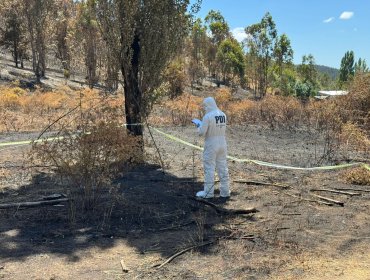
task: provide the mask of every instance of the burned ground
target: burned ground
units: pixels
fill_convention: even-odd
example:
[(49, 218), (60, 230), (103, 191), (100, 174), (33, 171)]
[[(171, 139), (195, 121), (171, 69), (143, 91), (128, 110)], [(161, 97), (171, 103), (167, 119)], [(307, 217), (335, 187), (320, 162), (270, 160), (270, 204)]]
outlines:
[[(168, 139), (162, 135), (152, 131), (164, 164), (163, 169), (155, 162), (148, 160), (147, 164), (118, 177), (113, 183), (118, 188), (114, 195), (114, 203), (102, 208), (104, 218), (97, 220), (91, 214), (88, 220), (80, 217), (72, 226), (68, 217), (68, 204), (30, 208), (0, 209), (0, 278), (7, 279), (257, 279), (369, 279), (370, 231), (369, 186), (351, 185), (342, 180), (342, 170), (328, 171), (302, 171), (270, 168), (256, 165), (229, 161), (229, 167), (232, 184), (232, 197), (226, 202), (216, 198), (209, 201), (221, 209), (245, 209), (254, 207), (260, 212), (246, 215), (232, 214), (216, 211), (215, 207), (193, 200), (194, 193), (202, 188), (202, 175), (201, 152)], [(287, 165), (307, 167), (315, 166), (322, 150), (322, 141), (307, 131), (293, 132), (267, 129), (259, 126), (230, 126), (228, 130), (229, 154), (241, 158), (250, 158)], [(37, 200), (46, 195), (65, 192), (65, 188), (56, 176), (44, 167), (32, 167), (27, 161), (28, 146), (1, 147), (0, 203), (31, 201)], [(162, 127), (161, 130), (197, 145), (203, 145), (192, 127)], [(33, 138), (33, 134), (2, 135), (2, 142)], [(327, 205), (314, 194), (344, 202), (344, 207), (335, 204)], [(157, 153), (151, 137), (147, 134), (147, 153), (153, 155)], [(171, 255), (194, 246), (175, 259), (159, 268)], [(315, 189), (341, 190), (348, 193), (334, 193)], [(121, 261), (127, 268), (128, 272), (123, 271)], [(254, 182), (240, 183), (241, 180)]]

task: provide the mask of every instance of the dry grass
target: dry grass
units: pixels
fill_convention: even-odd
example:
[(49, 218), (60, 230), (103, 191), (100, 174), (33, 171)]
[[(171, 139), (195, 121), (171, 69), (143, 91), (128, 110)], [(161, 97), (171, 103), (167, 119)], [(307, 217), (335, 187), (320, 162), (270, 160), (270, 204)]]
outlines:
[(163, 119), (161, 120), (168, 119), (164, 122), (175, 124), (173, 125), (186, 125), (191, 123), (191, 118), (200, 118), (201, 114), (201, 110), (202, 98), (194, 96), (188, 93), (186, 93), (172, 100), (165, 102), (163, 106), (162, 113)]
[(348, 183), (352, 184), (361, 185), (370, 185), (370, 171), (367, 169), (363, 167), (359, 167), (343, 172), (342, 178), (343, 177)]

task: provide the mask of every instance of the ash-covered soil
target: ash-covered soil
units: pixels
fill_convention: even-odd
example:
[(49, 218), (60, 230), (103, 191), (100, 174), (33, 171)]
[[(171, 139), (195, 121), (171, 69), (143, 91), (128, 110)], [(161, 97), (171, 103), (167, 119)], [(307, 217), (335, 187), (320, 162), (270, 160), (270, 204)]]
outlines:
[[(248, 163), (229, 162), (232, 196), (226, 203), (217, 197), (208, 201), (214, 206), (193, 200), (194, 194), (202, 188), (203, 173), (201, 152), (168, 139), (152, 129), (153, 138), (146, 132), (148, 163), (117, 178), (113, 183), (117, 190), (114, 195), (114, 204), (104, 208), (100, 219), (78, 219), (72, 225), (69, 218), (68, 203), (45, 207), (0, 209), (0, 279), (227, 279), (370, 279), (370, 211), (369, 207), (370, 187), (347, 184), (342, 178), (343, 170), (329, 171), (301, 171), (270, 168)], [(339, 163), (340, 156), (334, 163), (322, 160), (325, 142), (312, 132), (272, 130), (257, 126), (230, 126), (228, 130), (228, 146), (230, 155), (240, 158), (256, 159), (280, 164), (303, 167)], [(33, 166), (27, 160), (28, 146), (0, 147), (0, 203), (31, 201), (39, 200), (43, 196), (67, 191), (58, 178), (47, 167)], [(196, 134), (194, 127), (161, 127), (162, 131), (201, 146), (203, 142)], [(20, 133), (9, 135), (2, 134), (0, 142), (28, 139), (34, 135)], [(246, 209), (254, 207), (260, 212), (252, 214), (229, 214), (219, 209)], [(322, 196), (342, 202), (343, 207), (332, 202), (330, 206), (315, 195)], [(159, 268), (171, 255), (189, 249), (168, 263)], [(164, 164), (164, 170), (160, 169), (157, 147)], [(328, 192), (339, 189), (342, 193)]]

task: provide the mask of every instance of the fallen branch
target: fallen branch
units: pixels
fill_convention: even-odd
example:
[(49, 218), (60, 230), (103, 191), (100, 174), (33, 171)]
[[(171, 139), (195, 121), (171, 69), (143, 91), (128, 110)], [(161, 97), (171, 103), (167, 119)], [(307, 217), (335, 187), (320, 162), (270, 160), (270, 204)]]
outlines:
[(58, 204), (62, 202), (66, 202), (70, 199), (66, 198), (62, 198), (62, 199), (49, 200), (30, 202), (26, 202), (10, 203), (0, 204), (0, 209), (17, 208), (23, 208), (21, 207), (28, 208), (40, 206), (49, 205), (53, 205)]
[(320, 204), (320, 203), (328, 206), (333, 206), (333, 204), (328, 202), (316, 200), (309, 199), (303, 198), (299, 196), (285, 192), (282, 192), (285, 194), (292, 197), (297, 198), (300, 200), (310, 202), (312, 202)]
[(340, 194), (351, 195), (349, 196), (361, 195), (360, 193), (350, 192), (337, 190), (327, 189), (312, 189), (309, 191), (319, 191), (330, 192)]
[(333, 203), (334, 203), (343, 207), (344, 206), (344, 202), (339, 201), (329, 198), (314, 194), (312, 194), (312, 195), (321, 199), (325, 201), (327, 201)]
[(336, 189), (336, 190), (351, 191), (366, 192), (370, 192), (370, 190), (357, 189), (349, 188), (342, 188), (340, 189)]
[(153, 266), (154, 267), (158, 267), (158, 269), (162, 267), (166, 264), (170, 262), (177, 257), (193, 249), (208, 245), (214, 243), (216, 240), (212, 241), (210, 241), (205, 243), (199, 244), (186, 248), (183, 250), (175, 254), (170, 257), (164, 262), (162, 264)]
[(248, 180), (233, 180), (233, 182), (240, 183), (255, 185), (263, 185), (274, 186), (284, 188), (284, 189), (289, 188), (289, 186), (281, 184), (275, 183), (271, 183), (258, 181)]
[(228, 214), (248, 214), (260, 212), (255, 208), (241, 209), (227, 209), (220, 207), (217, 205), (211, 202), (201, 198), (192, 197), (188, 197), (191, 199), (196, 201), (207, 205), (211, 207), (216, 210), (217, 213)]

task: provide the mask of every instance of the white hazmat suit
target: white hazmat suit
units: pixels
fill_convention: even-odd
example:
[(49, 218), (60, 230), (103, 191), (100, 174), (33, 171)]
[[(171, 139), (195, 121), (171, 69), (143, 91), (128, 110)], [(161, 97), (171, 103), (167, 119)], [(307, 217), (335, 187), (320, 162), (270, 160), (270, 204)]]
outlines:
[(205, 183), (204, 184), (204, 191), (199, 191), (196, 195), (197, 197), (210, 198), (214, 197), (214, 180), (215, 170), (216, 168), (220, 183), (220, 197), (230, 197), (229, 182), (229, 178), (227, 162), (227, 145), (225, 137), (226, 127), (226, 115), (218, 108), (214, 98), (210, 97), (204, 98), (203, 105), (206, 112), (203, 118), (202, 122), (198, 121), (193, 122), (197, 124), (199, 135), (205, 137), (204, 151), (203, 154), (204, 176)]

